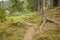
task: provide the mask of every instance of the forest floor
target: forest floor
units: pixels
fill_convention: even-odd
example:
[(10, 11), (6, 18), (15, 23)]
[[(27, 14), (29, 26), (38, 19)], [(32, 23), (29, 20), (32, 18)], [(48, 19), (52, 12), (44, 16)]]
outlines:
[[(6, 17), (7, 18), (7, 21), (4, 21), (4, 22), (0, 22), (0, 40), (24, 40), (25, 38), (24, 37), (26, 37), (27, 34), (28, 39), (25, 40), (29, 40), (32, 39), (32, 40), (60, 40), (60, 25), (53, 22), (47, 22), (47, 24), (45, 25), (45, 27), (43, 27), (43, 36), (42, 37), (40, 37), (40, 33), (39, 32), (40, 30), (39, 29), (40, 24), (42, 23), (42, 14), (39, 14), (37, 12), (32, 12), (28, 14), (25, 14), (20, 16), (11, 16), (11, 17)], [(59, 22), (60, 23), (60, 11), (59, 8), (54, 8), (54, 9), (51, 9), (46, 12), (47, 13), (47, 17), (57, 22)], [(29, 37), (28, 35), (30, 35)], [(31, 38), (30, 37), (31, 37)], [(30, 38), (30, 39), (29, 39)]]

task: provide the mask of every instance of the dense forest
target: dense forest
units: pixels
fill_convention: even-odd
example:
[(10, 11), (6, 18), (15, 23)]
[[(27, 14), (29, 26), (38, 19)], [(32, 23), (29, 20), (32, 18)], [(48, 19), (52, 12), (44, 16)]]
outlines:
[(60, 40), (60, 0), (0, 0), (0, 40)]

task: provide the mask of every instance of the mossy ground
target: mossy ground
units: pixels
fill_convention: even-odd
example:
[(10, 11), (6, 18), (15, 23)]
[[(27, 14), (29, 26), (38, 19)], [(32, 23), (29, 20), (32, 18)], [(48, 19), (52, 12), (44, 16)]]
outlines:
[[(25, 32), (26, 31), (28, 26), (25, 24), (23, 26), (19, 25), (21, 26), (15, 24), (13, 25), (10, 24), (18, 22), (22, 22), (25, 23), (22, 21), (25, 21), (29, 23), (34, 23), (38, 25), (39, 26), (35, 27), (35, 31), (33, 33), (33, 37), (32, 35), (33, 39), (31, 40), (41, 40), (39, 39), (44, 40), (60, 40), (60, 26), (54, 23), (48, 22), (47, 23), (45, 27), (43, 27), (43, 35), (40, 39), (39, 28), (39, 27), (41, 23), (42, 19), (42, 15), (37, 13), (38, 12), (30, 12), (32, 13), (22, 15), (20, 16), (15, 16), (17, 17), (13, 16), (7, 17), (6, 16), (7, 20), (8, 21), (0, 22), (0, 40), (23, 40)], [(60, 9), (59, 11), (58, 8), (53, 8), (55, 9), (51, 9), (47, 11), (46, 10), (47, 16), (47, 17), (51, 18), (55, 18), (55, 19), (57, 18), (53, 16), (56, 15), (60, 13)]]

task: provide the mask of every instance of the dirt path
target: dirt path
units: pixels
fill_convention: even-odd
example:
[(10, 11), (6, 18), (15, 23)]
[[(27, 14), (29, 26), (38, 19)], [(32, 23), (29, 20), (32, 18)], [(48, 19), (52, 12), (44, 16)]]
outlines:
[(24, 36), (24, 40), (32, 40), (32, 35), (34, 31), (34, 26), (35, 28), (36, 24), (33, 25), (33, 24), (29, 26), (28, 30), (26, 30), (26, 32)]

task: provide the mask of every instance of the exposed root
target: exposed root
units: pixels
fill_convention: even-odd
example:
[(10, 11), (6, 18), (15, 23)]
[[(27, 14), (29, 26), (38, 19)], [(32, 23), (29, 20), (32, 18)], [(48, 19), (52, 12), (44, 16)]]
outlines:
[(56, 23), (54, 24), (60, 25), (60, 22), (58, 22), (55, 20), (47, 18), (47, 22)]

